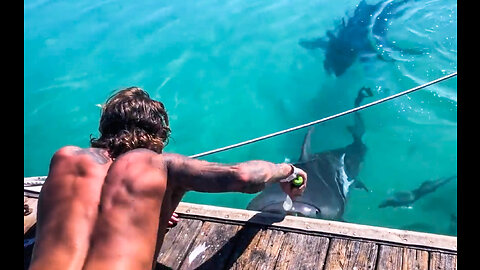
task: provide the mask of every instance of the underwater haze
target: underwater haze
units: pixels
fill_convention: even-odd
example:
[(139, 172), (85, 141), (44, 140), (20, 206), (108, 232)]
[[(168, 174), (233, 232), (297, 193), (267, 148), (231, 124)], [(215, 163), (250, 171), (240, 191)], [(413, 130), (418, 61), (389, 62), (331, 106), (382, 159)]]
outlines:
[[(457, 0), (399, 1), (386, 0), (290, 1), (283, 0), (225, 1), (204, 0), (194, 1), (78, 1), (24, 0), (24, 177), (47, 175), (51, 156), (59, 148), (66, 145), (89, 146), (90, 136), (97, 136), (101, 105), (115, 90), (137, 85), (165, 104), (170, 118), (172, 134), (165, 151), (191, 155), (236, 143), (323, 118), (352, 108), (358, 89), (369, 86), (374, 94), (364, 102), (371, 102), (450, 74), (457, 71)], [(343, 218), (347, 222), (457, 236), (457, 178), (408, 206), (379, 208), (380, 203), (398, 191), (414, 190), (425, 181), (457, 175), (457, 78), (453, 77), (432, 86), (361, 111), (365, 124), (364, 142), (368, 149), (358, 177), (370, 190), (351, 189)], [(303, 139), (308, 129), (299, 130), (242, 147), (200, 158), (211, 161), (233, 163), (256, 159), (278, 162), (296, 162), (300, 156)], [(315, 126), (312, 136), (312, 152), (318, 152), (345, 146), (353, 141), (345, 126), (353, 124), (353, 115), (347, 115)], [(255, 194), (228, 193), (216, 194), (189, 192), (182, 201), (244, 209)], [(302, 46), (302, 40), (319, 41), (315, 49)], [(372, 7), (372, 12), (364, 17), (365, 7)]]

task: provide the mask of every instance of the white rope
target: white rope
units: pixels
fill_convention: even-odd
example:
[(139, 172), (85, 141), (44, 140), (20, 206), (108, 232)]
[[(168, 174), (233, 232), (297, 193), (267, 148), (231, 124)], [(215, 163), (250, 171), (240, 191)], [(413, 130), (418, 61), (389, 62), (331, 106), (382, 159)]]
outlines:
[(189, 156), (191, 158), (196, 158), (228, 150), (249, 144), (263, 140), (290, 132), (307, 127), (323, 122), (327, 121), (361, 110), (390, 100), (413, 92), (424, 88), (442, 81), (453, 77), (457, 75), (457, 71), (453, 73), (421, 85), (399, 93), (390, 96), (346, 111), (327, 117), (291, 128), (276, 132), (239, 143), (223, 147), (216, 149), (193, 155)]

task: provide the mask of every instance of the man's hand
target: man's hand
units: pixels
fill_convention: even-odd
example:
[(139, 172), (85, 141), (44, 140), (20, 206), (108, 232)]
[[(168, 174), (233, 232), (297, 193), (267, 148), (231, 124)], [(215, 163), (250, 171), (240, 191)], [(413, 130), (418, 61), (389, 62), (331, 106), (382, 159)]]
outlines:
[(303, 184), (299, 187), (295, 187), (292, 183), (291, 181), (286, 182), (280, 181), (280, 185), (283, 191), (290, 196), (291, 199), (293, 200), (297, 197), (301, 196), (305, 190), (307, 183), (307, 174), (302, 169), (294, 167), (292, 164), (292, 173), (294, 177), (295, 178), (299, 176), (303, 177)]

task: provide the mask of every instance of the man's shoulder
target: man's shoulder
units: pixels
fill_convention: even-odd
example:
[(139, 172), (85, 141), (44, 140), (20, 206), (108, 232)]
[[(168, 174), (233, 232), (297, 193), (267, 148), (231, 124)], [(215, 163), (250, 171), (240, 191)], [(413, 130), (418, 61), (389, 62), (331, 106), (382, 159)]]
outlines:
[(64, 146), (58, 149), (55, 153), (55, 155), (64, 156), (71, 156), (75, 154), (77, 152), (83, 149), (83, 148), (77, 146), (69, 145), (68, 146)]
[(176, 153), (167, 153), (163, 152), (165, 153), (160, 154), (163, 158), (174, 159), (184, 159), (189, 157)]
[(97, 148), (83, 148), (76, 146), (69, 145), (62, 147), (56, 151), (53, 158), (57, 160), (68, 160), (74, 162), (80, 162), (91, 161), (96, 163), (105, 164), (111, 160), (108, 155), (107, 151), (105, 149)]

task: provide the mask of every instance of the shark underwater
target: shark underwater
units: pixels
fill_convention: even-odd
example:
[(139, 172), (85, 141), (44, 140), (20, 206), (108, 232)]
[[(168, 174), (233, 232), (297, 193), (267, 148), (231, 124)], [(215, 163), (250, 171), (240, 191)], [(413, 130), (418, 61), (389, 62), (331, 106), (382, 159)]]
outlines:
[(417, 188), (413, 190), (409, 191), (398, 191), (380, 203), (378, 207), (380, 208), (391, 207), (408, 207), (410, 206), (419, 199), (427, 194), (432, 193), (441, 186), (456, 178), (456, 174), (452, 176), (438, 179), (434, 180), (429, 180), (425, 181)]
[(342, 17), (342, 23), (333, 30), (328, 30), (325, 37), (309, 39), (301, 39), (298, 44), (307, 50), (324, 49), (325, 51), (324, 67), (328, 74), (332, 73), (337, 77), (345, 73), (348, 68), (358, 59), (363, 62), (365, 62), (373, 58), (378, 58), (385, 61), (394, 61), (393, 58), (386, 56), (384, 52), (390, 51), (397, 51), (401, 53), (418, 55), (424, 53), (421, 49), (403, 49), (397, 46), (386, 38), (389, 25), (392, 19), (400, 17), (405, 11), (404, 5), (412, 0), (382, 0), (375, 4), (367, 4), (365, 0), (362, 0), (357, 6), (352, 16), (346, 21)]
[[(344, 147), (336, 149), (324, 151), (319, 153), (311, 153), (311, 135), (314, 128), (309, 129), (304, 139), (299, 160), (293, 165), (302, 169), (308, 174), (308, 184), (302, 196), (295, 198), (292, 203), (292, 207), (288, 210), (283, 208), (283, 204), (286, 199), (286, 195), (282, 190), (278, 183), (271, 184), (249, 202), (246, 209), (286, 215), (304, 216), (323, 219), (342, 220), (343, 215), (349, 192), (350, 187), (362, 188), (368, 191), (367, 187), (363, 183), (357, 179), (367, 148), (362, 141), (362, 137), (365, 131), (363, 121), (359, 112), (354, 112), (354, 125), (347, 127), (353, 138), (352, 143)], [(363, 87), (359, 92), (355, 102), (355, 107), (358, 107), (364, 97), (373, 96), (370, 88)]]

